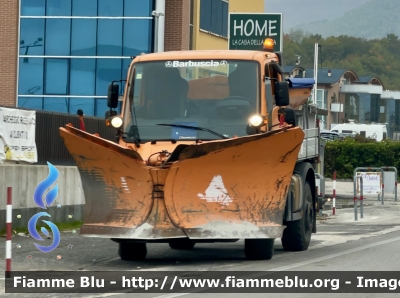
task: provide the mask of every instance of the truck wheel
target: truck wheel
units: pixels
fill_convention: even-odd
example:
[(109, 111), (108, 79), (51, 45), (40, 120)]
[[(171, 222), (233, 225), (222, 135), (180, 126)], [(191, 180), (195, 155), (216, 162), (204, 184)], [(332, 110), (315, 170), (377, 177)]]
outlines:
[(119, 248), (118, 253), (121, 259), (121, 260), (128, 261), (138, 261), (143, 260), (146, 258), (147, 252), (146, 243), (135, 243), (121, 242), (123, 243), (119, 243)]
[(247, 259), (252, 260), (267, 260), (271, 259), (274, 253), (274, 240), (276, 239), (245, 239), (245, 254)]
[(191, 240), (187, 239), (178, 239), (170, 242), (169, 243), (170, 248), (174, 249), (183, 250), (190, 250), (194, 248), (195, 244), (195, 242)]
[(287, 226), (283, 232), (283, 236), (281, 240), (284, 250), (289, 251), (302, 251), (307, 250), (311, 241), (311, 237), (313, 226), (314, 212), (313, 205), (312, 194), (310, 186), (307, 181), (304, 186), (304, 193), (305, 203), (303, 207), (303, 215), (300, 220), (292, 221), (287, 222)]

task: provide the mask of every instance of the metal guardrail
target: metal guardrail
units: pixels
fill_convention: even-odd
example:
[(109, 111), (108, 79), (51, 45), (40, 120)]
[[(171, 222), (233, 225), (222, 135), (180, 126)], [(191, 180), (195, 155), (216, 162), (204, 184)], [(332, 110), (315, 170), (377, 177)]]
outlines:
[(354, 211), (355, 221), (359, 220), (358, 219), (357, 216), (358, 216), (357, 205), (357, 193), (356, 184), (358, 178), (360, 181), (360, 217), (363, 218), (363, 199), (364, 201), (363, 192), (363, 176), (359, 175), (358, 175), (354, 177)]

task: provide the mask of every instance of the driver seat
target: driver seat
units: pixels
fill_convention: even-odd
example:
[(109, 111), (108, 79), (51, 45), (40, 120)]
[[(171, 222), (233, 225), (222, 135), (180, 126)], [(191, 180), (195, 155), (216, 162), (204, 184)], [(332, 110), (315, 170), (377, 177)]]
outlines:
[(147, 67), (147, 73), (145, 86), (147, 118), (154, 119), (164, 119), (179, 118), (181, 115), (187, 99), (188, 89), (188, 82), (180, 76), (179, 68), (166, 68), (163, 64), (162, 66), (156, 65)]
[(231, 73), (228, 78), (229, 90), (229, 96), (238, 96), (247, 98), (253, 101), (257, 101), (257, 73), (256, 68), (252, 63), (248, 62), (241, 63), (239, 62), (236, 70)]

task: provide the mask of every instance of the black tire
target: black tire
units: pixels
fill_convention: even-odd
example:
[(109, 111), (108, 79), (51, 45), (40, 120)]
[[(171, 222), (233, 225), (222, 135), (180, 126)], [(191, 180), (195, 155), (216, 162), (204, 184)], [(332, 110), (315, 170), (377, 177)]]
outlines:
[(170, 242), (169, 243), (170, 248), (174, 249), (183, 250), (190, 250), (194, 248), (195, 244), (196, 243), (192, 240), (186, 239), (178, 239)]
[(311, 241), (311, 236), (314, 223), (314, 212), (312, 196), (311, 188), (308, 182), (305, 182), (304, 188), (303, 192), (305, 200), (305, 204), (303, 206), (303, 215), (300, 220), (292, 221), (287, 222), (287, 226), (284, 231), (281, 240), (284, 250), (289, 251), (302, 251), (307, 250)]
[(145, 259), (147, 254), (147, 250), (146, 243), (133, 243), (121, 242), (123, 243), (119, 243), (119, 247), (118, 254), (120, 256), (121, 260), (128, 261), (140, 261)]
[(274, 240), (276, 239), (245, 239), (245, 254), (247, 259), (252, 260), (269, 260), (273, 257), (274, 251)]

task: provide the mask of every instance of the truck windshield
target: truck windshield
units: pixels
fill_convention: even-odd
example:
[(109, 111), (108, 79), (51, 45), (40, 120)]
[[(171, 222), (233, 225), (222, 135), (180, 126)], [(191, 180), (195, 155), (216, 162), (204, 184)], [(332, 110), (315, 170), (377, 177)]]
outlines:
[[(128, 142), (144, 142), (164, 140), (207, 140), (222, 139), (218, 135), (226, 137), (245, 136), (249, 117), (259, 111), (260, 85), (259, 87), (260, 67), (256, 61), (238, 60), (190, 60), (174, 61), (139, 62), (134, 65), (127, 91), (127, 100), (124, 111), (124, 139)], [(202, 130), (180, 127), (180, 125), (187, 126), (193, 126), (207, 129)], [(210, 129), (217, 134), (210, 133)]]

